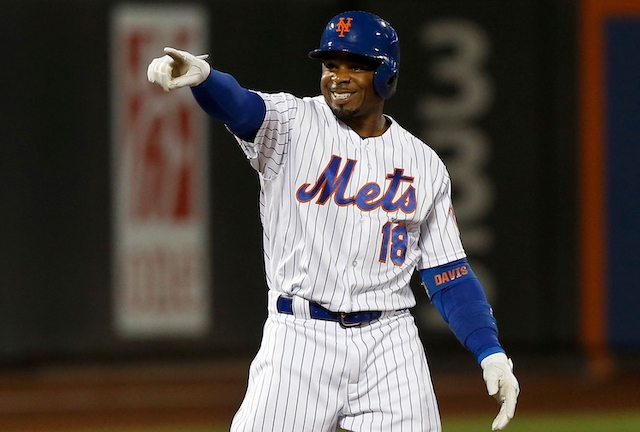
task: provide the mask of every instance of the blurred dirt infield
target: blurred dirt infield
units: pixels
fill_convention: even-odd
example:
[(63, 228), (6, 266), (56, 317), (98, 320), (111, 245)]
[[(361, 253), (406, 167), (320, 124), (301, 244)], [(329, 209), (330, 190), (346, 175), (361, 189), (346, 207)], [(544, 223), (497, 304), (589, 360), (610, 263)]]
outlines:
[[(118, 427), (207, 425), (228, 424), (243, 396), (246, 383), (249, 359), (211, 361), (122, 364), (118, 365), (67, 365), (43, 366), (26, 369), (0, 368), (0, 431), (44, 431)], [(579, 361), (556, 358), (538, 358), (525, 361), (519, 360), (515, 367), (523, 390), (516, 413), (640, 410), (640, 364), (633, 359), (608, 377), (590, 378)], [(491, 416), (498, 409), (495, 401), (486, 395), (480, 372), (470, 359), (466, 359), (463, 366), (451, 363), (431, 366), (442, 415), (486, 414)]]

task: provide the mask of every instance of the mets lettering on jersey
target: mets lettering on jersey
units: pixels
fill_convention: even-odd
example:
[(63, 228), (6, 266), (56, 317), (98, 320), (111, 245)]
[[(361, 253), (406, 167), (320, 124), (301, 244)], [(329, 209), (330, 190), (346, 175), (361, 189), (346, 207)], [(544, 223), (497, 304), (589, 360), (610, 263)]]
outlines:
[(449, 177), (444, 165), (433, 150), (392, 120), (388, 130), (383, 135), (364, 139), (336, 119), (322, 96), (300, 99), (286, 93), (270, 94), (261, 93), (267, 109), (263, 126), (252, 143), (238, 139), (253, 167), (261, 173), (260, 211), (264, 234), (264, 259), (268, 286), (274, 291), (311, 300), (330, 310), (346, 312), (366, 310), (397, 310), (415, 306), (415, 300), (410, 284), (413, 268), (432, 268), (465, 256), (451, 210)]
[(332, 195), (335, 203), (340, 206), (355, 205), (363, 211), (370, 211), (379, 207), (388, 212), (399, 210), (405, 213), (412, 213), (416, 207), (416, 198), (415, 189), (411, 184), (398, 199), (394, 200), (401, 184), (405, 182), (413, 183), (414, 177), (404, 176), (404, 169), (396, 168), (393, 173), (387, 175), (386, 179), (390, 181), (384, 194), (380, 197), (381, 187), (378, 183), (368, 183), (362, 186), (355, 196), (345, 197), (344, 194), (350, 180), (357, 160), (348, 159), (344, 168), (340, 173), (341, 157), (333, 155), (328, 165), (312, 187), (307, 183), (301, 185), (296, 194), (297, 199), (302, 202), (309, 202), (319, 194), (316, 204), (324, 205)]

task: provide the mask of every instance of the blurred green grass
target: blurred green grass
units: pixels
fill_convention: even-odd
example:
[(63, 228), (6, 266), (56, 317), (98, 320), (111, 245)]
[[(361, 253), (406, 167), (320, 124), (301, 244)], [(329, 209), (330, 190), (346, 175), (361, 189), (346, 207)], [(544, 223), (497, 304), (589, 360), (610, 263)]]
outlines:
[[(640, 412), (612, 412), (605, 413), (540, 414), (536, 415), (517, 415), (506, 428), (504, 432), (640, 432)], [(443, 432), (475, 432), (490, 431), (493, 418), (489, 416), (475, 417), (453, 417), (449, 416), (442, 419)], [(120, 429), (87, 429), (76, 432), (228, 432), (228, 426), (217, 427), (209, 426), (186, 426), (184, 427), (132, 428)]]
[[(601, 414), (587, 413), (526, 415), (517, 415), (505, 429), (505, 432), (636, 432), (640, 431), (640, 412), (619, 412), (615, 413), (605, 413)], [(462, 418), (458, 419), (446, 417), (442, 419), (443, 427), (443, 432), (470, 432), (491, 431), (492, 416), (482, 417)]]

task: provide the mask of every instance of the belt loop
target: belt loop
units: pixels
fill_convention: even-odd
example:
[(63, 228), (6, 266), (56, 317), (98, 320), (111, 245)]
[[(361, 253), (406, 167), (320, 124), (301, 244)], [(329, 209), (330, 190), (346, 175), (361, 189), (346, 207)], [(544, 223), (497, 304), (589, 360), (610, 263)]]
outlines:
[(281, 294), (274, 291), (270, 290), (268, 292), (268, 312), (271, 313), (276, 314), (278, 313), (277, 308), (277, 301)]
[(292, 301), (293, 301), (292, 306), (293, 313), (295, 317), (298, 317), (306, 319), (311, 319), (310, 309), (309, 306), (309, 302), (305, 299), (301, 297), (297, 296), (293, 296)]

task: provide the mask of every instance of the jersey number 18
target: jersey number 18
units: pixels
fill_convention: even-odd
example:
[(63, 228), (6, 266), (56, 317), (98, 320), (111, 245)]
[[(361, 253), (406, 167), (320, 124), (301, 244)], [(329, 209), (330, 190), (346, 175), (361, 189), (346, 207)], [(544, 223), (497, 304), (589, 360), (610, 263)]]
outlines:
[(385, 263), (390, 254), (390, 259), (395, 265), (399, 266), (404, 263), (407, 246), (407, 228), (403, 225), (397, 225), (392, 229), (393, 222), (386, 222), (382, 228), (382, 243), (380, 251), (379, 261)]

